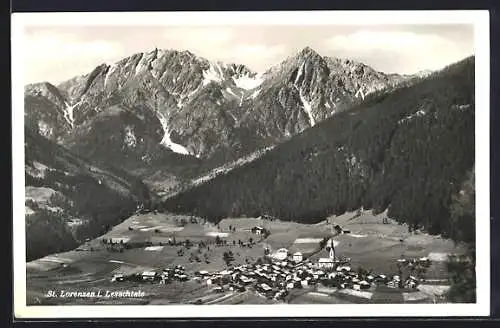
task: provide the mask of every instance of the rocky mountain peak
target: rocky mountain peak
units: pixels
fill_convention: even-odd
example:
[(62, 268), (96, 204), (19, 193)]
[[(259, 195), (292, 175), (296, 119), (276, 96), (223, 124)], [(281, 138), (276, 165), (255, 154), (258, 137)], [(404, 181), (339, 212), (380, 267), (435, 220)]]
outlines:
[[(392, 77), (378, 72), (363, 64), (352, 61), (323, 57), (310, 47), (305, 47), (263, 74), (258, 74), (243, 64), (208, 60), (187, 50), (157, 49), (136, 53), (111, 64), (101, 64), (87, 74), (66, 81), (56, 87), (49, 84), (26, 87), (26, 95), (39, 94), (41, 99), (29, 99), (32, 126), (55, 140), (64, 144), (67, 137), (73, 146), (90, 156), (96, 153), (92, 140), (106, 136), (121, 150), (123, 140), (136, 140), (135, 147), (125, 147), (129, 159), (133, 155), (140, 160), (153, 157), (153, 152), (158, 153), (157, 145), (182, 155), (190, 154), (202, 158), (210, 158), (218, 153), (230, 156), (238, 156), (275, 143), (294, 135), (351, 105), (355, 101), (364, 99), (365, 95), (391, 85)], [(112, 108), (121, 108), (121, 112), (110, 115)], [(45, 115), (39, 115), (41, 107)]]
[(315, 50), (308, 46), (305, 47), (299, 51), (298, 55), (301, 57), (309, 57), (314, 56), (312, 57), (320, 56)]

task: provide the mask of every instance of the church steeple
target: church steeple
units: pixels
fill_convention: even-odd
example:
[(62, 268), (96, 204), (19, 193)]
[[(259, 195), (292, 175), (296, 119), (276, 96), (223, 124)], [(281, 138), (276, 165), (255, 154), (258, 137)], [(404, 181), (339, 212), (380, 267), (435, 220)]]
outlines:
[(329, 256), (332, 261), (335, 260), (335, 252), (334, 248), (333, 239), (330, 239), (331, 243), (330, 247), (330, 251)]

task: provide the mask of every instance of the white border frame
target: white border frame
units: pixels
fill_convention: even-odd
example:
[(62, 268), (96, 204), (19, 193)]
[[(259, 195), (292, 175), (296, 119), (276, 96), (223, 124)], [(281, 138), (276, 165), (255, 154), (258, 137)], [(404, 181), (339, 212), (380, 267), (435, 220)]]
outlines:
[[(20, 319), (37, 318), (114, 318), (247, 317), (333, 317), (429, 316), (433, 317), (452, 316), (490, 316), (490, 200), (489, 79), (489, 13), (486, 9), (465, 11), (301, 11), (289, 12), (162, 12), (102, 13), (13, 13), (12, 18), (12, 72), (13, 100), (12, 116), (13, 182), (13, 209), (14, 317)], [(476, 166), (476, 186), (477, 300), (477, 304), (369, 304), (343, 305), (222, 305), (200, 306), (195, 305), (101, 306), (26, 306), (26, 278), (24, 200), (25, 196), (24, 163), (24, 132), (23, 27), (30, 25), (68, 26), (73, 25), (143, 26), (190, 25), (194, 26), (213, 25), (261, 25), (357, 25), (382, 24), (386, 25), (425, 24), (473, 24), (475, 29), (475, 71), (476, 113), (475, 120)]]

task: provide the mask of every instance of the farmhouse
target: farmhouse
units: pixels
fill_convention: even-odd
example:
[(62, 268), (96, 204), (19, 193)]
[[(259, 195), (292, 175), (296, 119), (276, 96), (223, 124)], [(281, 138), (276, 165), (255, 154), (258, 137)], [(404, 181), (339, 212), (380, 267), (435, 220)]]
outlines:
[(293, 261), (296, 263), (298, 263), (302, 261), (303, 260), (303, 256), (301, 252), (295, 252), (293, 255)]
[(129, 242), (130, 241), (130, 237), (113, 237), (109, 238), (109, 243), (114, 244), (125, 244)]
[(260, 216), (259, 215), (258, 219), (262, 219), (272, 221), (274, 220), (274, 217), (270, 215), (265, 214)]
[(333, 269), (335, 265), (335, 261), (332, 259), (328, 257), (329, 258), (319, 258), (318, 263), (318, 267), (320, 268), (329, 269)]
[(280, 248), (282, 249), (278, 249), (273, 256), (276, 259), (280, 261), (285, 261), (288, 256), (288, 250), (285, 248)]
[(252, 233), (259, 235), (265, 232), (265, 228), (258, 226), (254, 227), (252, 227), (251, 230)]
[(156, 277), (156, 273), (153, 271), (143, 271), (141, 275), (143, 280), (146, 281), (153, 281), (155, 278)]
[(343, 230), (342, 229), (339, 225), (335, 225), (334, 227), (335, 231), (339, 234), (342, 234)]

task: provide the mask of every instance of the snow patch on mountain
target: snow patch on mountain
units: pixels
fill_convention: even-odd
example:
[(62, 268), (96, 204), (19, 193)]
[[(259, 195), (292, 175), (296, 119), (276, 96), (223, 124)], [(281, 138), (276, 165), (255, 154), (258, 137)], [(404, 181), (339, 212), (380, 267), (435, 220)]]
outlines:
[(25, 166), (25, 172), (31, 176), (37, 178), (45, 178), (46, 172), (48, 168), (47, 166), (39, 162), (35, 161), (33, 161), (32, 166), (26, 165)]
[(114, 72), (117, 68), (117, 67), (116, 63), (110, 66), (105, 76), (104, 83), (105, 88), (108, 84), (109, 78)]
[(298, 70), (296, 78), (294, 82), (295, 86), (297, 84), (300, 78), (303, 74), (305, 70), (305, 62), (303, 62), (299, 68), (299, 70)]
[(226, 90), (228, 93), (236, 97), (238, 97), (231, 88), (227, 87)]
[(363, 91), (363, 89), (361, 86), (356, 93), (355, 96), (357, 98), (361, 97), (364, 101), (365, 98), (365, 95)]
[(424, 69), (426, 70), (417, 71), (419, 72), (415, 73), (415, 76), (420, 77), (418, 78), (423, 78), (427, 77), (433, 73), (433, 71), (432, 70)]
[(65, 106), (63, 109), (64, 113), (63, 115), (65, 119), (71, 127), (72, 129), (74, 126), (74, 109), (76, 106), (80, 104), (80, 102), (78, 102), (72, 105), (67, 102), (65, 102)]
[(41, 121), (38, 122), (38, 131), (40, 134), (41, 135), (47, 138), (50, 138), (53, 134), (53, 128), (47, 123), (41, 120)]
[(260, 89), (259, 89), (255, 91), (251, 94), (250, 98), (254, 99), (258, 96), (261, 91)]
[(244, 75), (236, 78), (232, 77), (234, 82), (237, 87), (246, 90), (251, 90), (261, 85), (263, 81), (262, 75), (259, 74), (253, 77), (251, 77), (248, 73)]
[(135, 68), (135, 74), (137, 74), (147, 69), (148, 67), (150, 57), (151, 59), (152, 54), (150, 53), (148, 54), (142, 54), (141, 58), (136, 67)]
[(399, 120), (398, 123), (399, 124), (412, 120), (415, 117), (421, 117), (427, 114), (426, 113), (426, 112), (422, 110), (418, 110), (418, 111), (407, 116)]
[(221, 83), (223, 80), (223, 73), (220, 64), (210, 64), (210, 66), (208, 70), (203, 71), (203, 79), (204, 77), (203, 84), (204, 86), (209, 84), (211, 82)]
[(303, 105), (304, 110), (308, 117), (309, 123), (311, 127), (315, 125), (316, 123), (312, 113), (312, 107), (310, 103), (306, 100), (301, 90), (299, 88), (298, 90), (300, 99)]
[(125, 130), (124, 141), (125, 145), (126, 145), (131, 148), (136, 146), (137, 144), (137, 140), (133, 130), (133, 127), (131, 126), (125, 126)]
[(464, 104), (462, 105), (454, 105), (453, 108), (458, 110), (459, 111), (464, 111), (470, 108), (472, 106), (469, 104)]
[(192, 155), (185, 147), (172, 141), (170, 135), (171, 133), (168, 127), (168, 123), (167, 120), (163, 114), (159, 112), (157, 112), (157, 116), (162, 126), (164, 132), (164, 136), (160, 143), (161, 144), (166, 147), (172, 150), (173, 152), (185, 155)]
[[(185, 96), (181, 96), (178, 98), (177, 107), (180, 108), (184, 106), (194, 94), (198, 92), (203, 86), (203, 85), (201, 82), (194, 90), (190, 92), (186, 95)], [(171, 94), (177, 95), (179, 95), (175, 93), (173, 93)]]

